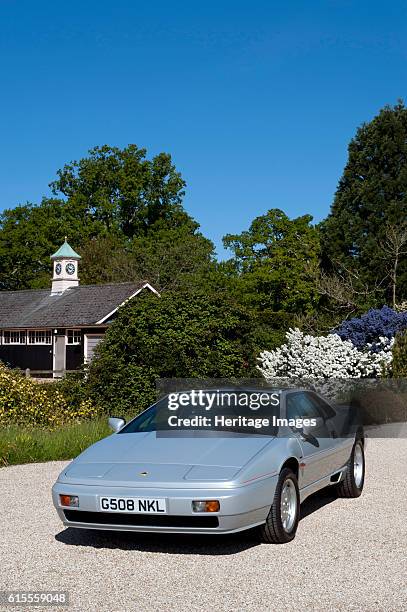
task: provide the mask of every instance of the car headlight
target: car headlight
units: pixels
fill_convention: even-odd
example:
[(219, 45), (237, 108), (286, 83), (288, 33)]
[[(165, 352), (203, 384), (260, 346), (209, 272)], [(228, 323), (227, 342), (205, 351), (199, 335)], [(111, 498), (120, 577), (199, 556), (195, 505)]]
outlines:
[(61, 495), (63, 494), (59, 495), (60, 503), (61, 506), (70, 507), (79, 507), (79, 498), (78, 496), (66, 495)]
[(193, 500), (192, 503), (192, 510), (195, 512), (218, 512), (220, 509), (220, 502), (217, 500)]

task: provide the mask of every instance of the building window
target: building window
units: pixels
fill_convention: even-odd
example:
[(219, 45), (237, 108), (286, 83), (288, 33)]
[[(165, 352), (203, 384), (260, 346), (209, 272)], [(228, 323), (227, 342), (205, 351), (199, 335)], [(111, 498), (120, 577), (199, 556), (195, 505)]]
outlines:
[(12, 330), (10, 331), (4, 331), (3, 334), (3, 343), (6, 344), (20, 345), (26, 343), (26, 332), (24, 329), (23, 331), (19, 330)]
[(70, 345), (77, 345), (81, 344), (81, 330), (69, 329), (67, 331), (67, 344)]
[(28, 344), (43, 345), (50, 345), (52, 342), (52, 335), (50, 330), (29, 330), (28, 335)]

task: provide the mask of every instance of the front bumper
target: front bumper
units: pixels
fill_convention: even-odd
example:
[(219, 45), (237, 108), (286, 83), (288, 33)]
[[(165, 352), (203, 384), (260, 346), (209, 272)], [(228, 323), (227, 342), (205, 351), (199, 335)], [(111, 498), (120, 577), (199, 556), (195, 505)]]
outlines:
[[(66, 527), (121, 531), (208, 534), (213, 533), (231, 533), (254, 527), (265, 522), (273, 499), (278, 476), (273, 476), (243, 486), (221, 489), (179, 489), (151, 488), (105, 487), (98, 485), (64, 484), (58, 481), (52, 489), (53, 503), (61, 520)], [(155, 520), (153, 514), (130, 514), (124, 514), (105, 512), (100, 512), (99, 501), (100, 496), (166, 498), (168, 511)], [(192, 500), (216, 499), (220, 501), (220, 511), (211, 513), (197, 513), (192, 511)], [(62, 508), (59, 502), (59, 494), (79, 496), (79, 508)], [(132, 516), (137, 524), (129, 524)], [(211, 519), (210, 521), (199, 519)]]

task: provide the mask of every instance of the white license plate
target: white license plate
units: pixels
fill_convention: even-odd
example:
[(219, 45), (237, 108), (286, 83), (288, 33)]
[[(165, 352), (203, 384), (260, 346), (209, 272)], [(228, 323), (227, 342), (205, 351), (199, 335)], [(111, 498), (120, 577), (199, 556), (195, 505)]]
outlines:
[(167, 512), (166, 501), (164, 498), (141, 498), (119, 497), (99, 497), (99, 505), (100, 511), (109, 512), (134, 513), (142, 513), (161, 514)]

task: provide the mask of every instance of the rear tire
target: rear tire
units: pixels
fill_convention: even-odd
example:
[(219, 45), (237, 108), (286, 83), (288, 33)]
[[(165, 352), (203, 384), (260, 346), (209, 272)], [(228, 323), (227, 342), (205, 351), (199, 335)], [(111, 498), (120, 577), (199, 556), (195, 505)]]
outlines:
[(344, 479), (337, 485), (337, 492), (339, 497), (346, 498), (356, 498), (360, 496), (363, 490), (365, 475), (365, 462), (363, 442), (361, 439), (357, 439), (352, 449), (352, 453), (348, 462), (347, 468)]
[(300, 501), (297, 477), (291, 469), (287, 468), (283, 468), (279, 477), (274, 496), (273, 503), (271, 507), (265, 523), (258, 528), (259, 538), (264, 543), (270, 543), (279, 544), (286, 543), (294, 539), (298, 525), (300, 510)]

